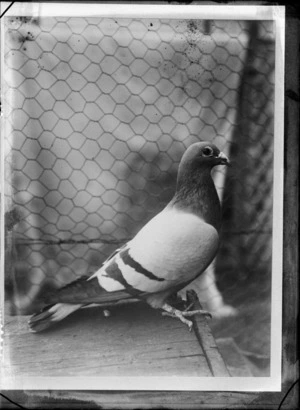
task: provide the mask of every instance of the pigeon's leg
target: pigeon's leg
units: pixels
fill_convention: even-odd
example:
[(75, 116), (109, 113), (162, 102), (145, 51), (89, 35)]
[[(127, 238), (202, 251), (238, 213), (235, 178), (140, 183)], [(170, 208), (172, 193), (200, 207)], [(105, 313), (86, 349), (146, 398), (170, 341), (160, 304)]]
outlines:
[(193, 326), (193, 322), (189, 320), (184, 317), (183, 312), (173, 307), (166, 303), (162, 306), (162, 310), (166, 311), (161, 314), (165, 316), (170, 316), (176, 318), (177, 318), (182, 322), (187, 325), (190, 331), (192, 331), (191, 330)]
[(162, 315), (169, 316), (176, 318), (177, 318), (189, 327), (190, 332), (193, 326), (193, 322), (190, 320), (186, 319), (186, 317), (191, 317), (198, 314), (211, 316), (211, 314), (207, 311), (199, 309), (200, 310), (191, 310), (193, 311), (186, 310), (182, 311), (173, 307), (166, 303), (162, 306), (162, 308), (165, 312), (162, 313)]

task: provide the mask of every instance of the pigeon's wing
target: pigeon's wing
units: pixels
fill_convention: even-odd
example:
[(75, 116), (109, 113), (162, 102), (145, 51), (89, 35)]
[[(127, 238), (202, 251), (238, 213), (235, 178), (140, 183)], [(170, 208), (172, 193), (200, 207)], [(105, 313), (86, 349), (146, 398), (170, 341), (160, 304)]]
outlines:
[(199, 274), (204, 271), (214, 258), (218, 248), (218, 234), (215, 228), (205, 222), (195, 215), (172, 209), (163, 211), (147, 223), (133, 239), (94, 274), (91, 278), (97, 278), (100, 286), (110, 292), (125, 290), (131, 294), (137, 296), (141, 294), (162, 292), (172, 289), (190, 282)]
[[(82, 276), (61, 288), (54, 290), (43, 295), (42, 302), (47, 305), (52, 305), (56, 303), (85, 304), (100, 304), (113, 303), (132, 298), (132, 297), (137, 295), (141, 292), (128, 292), (125, 286), (120, 286), (120, 282), (115, 281), (113, 286), (108, 290), (101, 286), (95, 275), (90, 276)], [(120, 252), (126, 249), (127, 243), (120, 248), (117, 249), (107, 258), (98, 272), (102, 272), (105, 267), (109, 266), (112, 268), (114, 265), (114, 257)]]

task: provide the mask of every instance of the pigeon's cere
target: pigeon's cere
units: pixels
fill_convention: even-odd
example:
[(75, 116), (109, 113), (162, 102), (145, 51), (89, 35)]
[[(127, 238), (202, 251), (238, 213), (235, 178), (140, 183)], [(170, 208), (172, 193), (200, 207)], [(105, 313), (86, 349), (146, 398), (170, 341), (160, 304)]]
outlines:
[(212, 168), (217, 165), (229, 165), (229, 160), (214, 144), (207, 142), (201, 142), (191, 145), (185, 152), (180, 163), (178, 173), (176, 191), (170, 203), (141, 229), (134, 238), (112, 254), (96, 272), (90, 277), (83, 277), (46, 297), (45, 302), (46, 306), (43, 311), (32, 316), (29, 321), (29, 326), (32, 332), (42, 331), (82, 307), (94, 303), (104, 306), (122, 302), (134, 298), (142, 300), (155, 308), (159, 308), (179, 319), (191, 328), (192, 322), (186, 318), (203, 311), (181, 311), (171, 306), (167, 303), (168, 298), (191, 282), (207, 268), (216, 255), (219, 243), (219, 237), (218, 233), (221, 223), (221, 211), (219, 199), (211, 175)]

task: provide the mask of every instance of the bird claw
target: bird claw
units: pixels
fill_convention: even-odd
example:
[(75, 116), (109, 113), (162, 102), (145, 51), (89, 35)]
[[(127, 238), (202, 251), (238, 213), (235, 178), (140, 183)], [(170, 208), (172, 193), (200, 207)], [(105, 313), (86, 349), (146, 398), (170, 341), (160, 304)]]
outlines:
[(201, 315), (207, 316), (211, 319), (212, 317), (211, 313), (205, 310), (199, 309), (200, 310), (186, 311), (186, 310), (182, 312), (183, 314), (183, 316), (188, 317), (194, 316), (198, 314)]
[(175, 318), (177, 318), (183, 323), (187, 325), (189, 329), (189, 331), (191, 331), (193, 327), (193, 323), (192, 321), (187, 319), (187, 317), (192, 317), (198, 314), (203, 315), (210, 316), (208, 317), (212, 318), (212, 315), (207, 311), (201, 309), (195, 310), (190, 311), (189, 308), (193, 306), (194, 303), (192, 303), (183, 311), (179, 310), (167, 304), (164, 304), (162, 308), (166, 311), (162, 312), (162, 316), (167, 316)]
[(193, 326), (193, 322), (192, 321), (185, 318), (184, 315), (181, 314), (184, 313), (178, 310), (176, 308), (175, 311), (171, 313), (172, 312), (162, 312), (163, 317), (164, 316), (168, 316), (173, 318), (177, 318), (182, 322), (188, 326), (189, 330), (190, 331), (191, 331)]

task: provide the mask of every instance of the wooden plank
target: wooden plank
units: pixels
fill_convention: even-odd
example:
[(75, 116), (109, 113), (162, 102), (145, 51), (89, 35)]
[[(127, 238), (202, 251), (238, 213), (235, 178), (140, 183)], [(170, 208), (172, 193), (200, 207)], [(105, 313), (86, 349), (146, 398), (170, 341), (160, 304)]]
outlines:
[(5, 326), (4, 339), (4, 370), (14, 376), (126, 376), (200, 376), (204, 377), (212, 375), (205, 356), (194, 333), (188, 331), (187, 327), (177, 320), (171, 318), (163, 317), (160, 312), (138, 303), (130, 306), (112, 309), (112, 315), (108, 318), (104, 317), (100, 308), (85, 309), (77, 312), (48, 331), (38, 334), (29, 333), (27, 326), (28, 317), (10, 317)]

